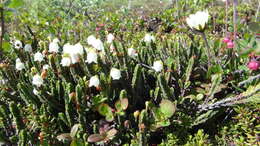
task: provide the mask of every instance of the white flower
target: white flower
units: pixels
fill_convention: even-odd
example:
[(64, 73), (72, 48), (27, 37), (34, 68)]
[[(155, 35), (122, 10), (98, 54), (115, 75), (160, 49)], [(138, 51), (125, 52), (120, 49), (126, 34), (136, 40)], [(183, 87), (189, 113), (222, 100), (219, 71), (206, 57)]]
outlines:
[(52, 42), (57, 43), (59, 43), (60, 42), (58, 38), (54, 38)]
[(25, 68), (24, 62), (23, 64), (19, 58), (17, 58), (16, 61), (16, 69), (20, 71), (21, 70)]
[(58, 53), (59, 51), (59, 46), (57, 42), (55, 41), (54, 43), (54, 41), (50, 43), (49, 46), (49, 52), (52, 53)]
[(155, 37), (149, 34), (146, 34), (144, 38), (144, 41), (148, 43), (152, 42), (153, 41), (154, 42), (155, 41)]
[(15, 40), (14, 45), (15, 49), (19, 49), (22, 48), (22, 42), (19, 40)]
[(64, 45), (63, 48), (63, 54), (69, 54), (70, 55), (74, 50), (74, 46), (69, 44), (70, 43), (68, 43)]
[(34, 61), (37, 61), (42, 62), (44, 60), (44, 56), (39, 52), (38, 52), (36, 53), (35, 53), (34, 57)]
[(92, 51), (90, 51), (89, 53), (88, 51), (87, 58), (86, 62), (89, 64), (93, 63), (97, 63), (97, 57), (98, 57), (96, 52)]
[(198, 11), (197, 13), (189, 15), (188, 19), (187, 17), (186, 20), (186, 21), (189, 27), (193, 29), (199, 30), (203, 30), (208, 22), (209, 18), (209, 14), (208, 11)]
[(38, 90), (34, 88), (33, 91), (34, 95), (39, 95), (39, 91)]
[(43, 80), (41, 76), (37, 74), (33, 76), (33, 79), (32, 84), (37, 85), (35, 86), (39, 87), (43, 84)]
[[(63, 55), (66, 55), (66, 58), (63, 60), (61, 60), (65, 62), (60, 63), (64, 66), (69, 66), (71, 63), (74, 64), (80, 61), (80, 55), (83, 55), (84, 54), (84, 50), (83, 46), (79, 43), (78, 43), (75, 45), (71, 45), (68, 43), (64, 45), (63, 48)], [(70, 61), (67, 60), (70, 59)]]
[(101, 84), (100, 83), (98, 76), (92, 76), (89, 81), (89, 87), (94, 87), (92, 86), (97, 87)]
[(87, 43), (90, 45), (93, 45), (96, 39), (94, 35), (90, 35), (87, 39)]
[(113, 34), (111, 34), (111, 33), (107, 35), (107, 43), (112, 43), (115, 38)]
[(87, 40), (88, 44), (92, 46), (94, 48), (100, 51), (104, 50), (103, 42), (99, 39), (96, 39), (95, 36), (91, 35), (87, 38)]
[(31, 44), (26, 44), (24, 48), (24, 51), (27, 52), (32, 52), (32, 48)]
[(63, 67), (66, 66), (70, 66), (71, 65), (71, 61), (70, 57), (63, 57), (61, 61), (61, 63)]
[(75, 53), (81, 55), (85, 54), (84, 53), (84, 49), (83, 46), (79, 43), (78, 43), (74, 45)]
[(96, 39), (92, 45), (94, 48), (100, 51), (103, 51), (104, 49), (103, 43), (100, 39)]
[(115, 47), (114, 44), (111, 44), (110, 47), (110, 51), (111, 53), (115, 51)]
[(43, 70), (48, 70), (49, 69), (49, 65), (48, 64), (44, 64), (46, 65), (43, 65)]
[(74, 64), (78, 63), (80, 61), (80, 57), (79, 54), (78, 54), (74, 52), (75, 53), (71, 53), (70, 55), (71, 63)]
[(49, 25), (49, 22), (45, 22), (45, 25)]
[(159, 60), (160, 61), (156, 61), (153, 63), (153, 67), (152, 67), (156, 72), (160, 72), (163, 68), (163, 62)]
[(113, 80), (119, 80), (121, 77), (121, 73), (119, 69), (113, 68), (112, 68), (110, 72), (110, 76), (111, 76)]
[(127, 51), (129, 56), (132, 57), (133, 57), (137, 56), (137, 53), (135, 49), (131, 48), (130, 47)]

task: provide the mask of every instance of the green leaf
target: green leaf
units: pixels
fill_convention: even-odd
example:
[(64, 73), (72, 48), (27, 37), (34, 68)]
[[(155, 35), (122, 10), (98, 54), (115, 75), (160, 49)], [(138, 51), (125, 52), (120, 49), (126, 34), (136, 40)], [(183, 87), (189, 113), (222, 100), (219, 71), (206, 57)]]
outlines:
[(260, 23), (255, 22), (251, 22), (251, 24), (250, 22), (248, 26), (249, 28), (252, 32), (256, 32), (256, 33), (260, 32)]
[(109, 123), (110, 122), (114, 120), (114, 117), (112, 113), (107, 115), (106, 114), (106, 119)]
[(250, 86), (246, 91), (241, 94), (244, 96), (251, 96), (247, 98), (242, 100), (244, 103), (248, 102), (257, 104), (260, 103), (260, 83), (254, 86)]
[(118, 131), (114, 128), (110, 130), (106, 133), (108, 135), (105, 137), (110, 138), (116, 135)]
[(104, 116), (108, 115), (112, 113), (112, 110), (109, 106), (109, 105), (102, 103), (103, 104), (99, 105), (98, 110), (99, 113)]
[(186, 69), (185, 76), (186, 80), (185, 78), (185, 86), (189, 86), (187, 85), (188, 83), (186, 82), (189, 82), (192, 71), (192, 70), (194, 63), (194, 57), (192, 56), (189, 61), (188, 66)]
[(24, 3), (24, 1), (22, 0), (11, 0), (11, 4), (10, 2), (8, 6), (10, 8), (16, 8), (21, 7)]
[(176, 109), (176, 105), (169, 100), (163, 99), (160, 104), (160, 111), (168, 118), (169, 118), (174, 114)]
[(171, 124), (169, 120), (165, 120), (163, 121), (157, 122), (156, 125), (157, 128), (169, 126)]
[(222, 80), (222, 74), (217, 74), (213, 75), (211, 80), (212, 84), (210, 90), (208, 94), (209, 95), (209, 99), (212, 99), (214, 95), (220, 87), (220, 84)]
[(10, 52), (10, 51), (12, 47), (10, 43), (8, 42), (3, 42), (3, 51), (6, 52)]
[(122, 98), (124, 99), (119, 100), (115, 103), (115, 107), (119, 113), (120, 112), (123, 110), (126, 110), (128, 106), (128, 99), (126, 98)]
[(199, 125), (200, 124), (205, 122), (210, 119), (218, 113), (218, 111), (208, 110), (210, 111), (208, 111), (205, 113), (198, 115), (198, 117), (196, 117), (196, 120), (195, 118), (191, 126)]
[(74, 138), (75, 137), (78, 130), (81, 125), (80, 124), (76, 124), (71, 128), (70, 135), (70, 136)]
[(199, 94), (196, 96), (196, 100), (200, 101), (201, 100), (205, 97), (204, 96), (203, 94)]
[(83, 141), (77, 140), (76, 139), (72, 141), (70, 145), (71, 146), (84, 146), (84, 145)]
[(122, 111), (122, 108), (120, 100), (118, 100), (115, 104), (115, 108), (116, 108), (118, 112)]
[(126, 110), (128, 106), (129, 102), (128, 104), (128, 99), (126, 98), (124, 98), (120, 100), (121, 104), (123, 110)]

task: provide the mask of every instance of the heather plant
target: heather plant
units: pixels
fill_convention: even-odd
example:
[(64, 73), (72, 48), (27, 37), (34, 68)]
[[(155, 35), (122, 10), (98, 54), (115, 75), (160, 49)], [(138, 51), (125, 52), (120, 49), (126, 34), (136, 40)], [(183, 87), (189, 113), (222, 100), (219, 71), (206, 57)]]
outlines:
[[(135, 8), (137, 1), (133, 1), (131, 8), (115, 6), (106, 11), (111, 1), (96, 1), (92, 3), (88, 1), (53, 1), (45, 0), (40, 2), (33, 1), (24, 1), (25, 4), (31, 2), (33, 9), (28, 9), (22, 4), (17, 4), (16, 13), (7, 16), (5, 36), (3, 40), (3, 54), (0, 66), (0, 143), (8, 145), (152, 145), (227, 145), (233, 144), (242, 145), (257, 145), (259, 141), (259, 105), (260, 101), (259, 64), (259, 51), (260, 43), (258, 37), (259, 29), (257, 19), (251, 18), (257, 12), (254, 3), (241, 3), (237, 6), (230, 1), (226, 3), (221, 1), (215, 3), (211, 1), (172, 1), (171, 5), (165, 10), (143, 13), (146, 10)], [(235, 22), (231, 18), (235, 11), (239, 14)], [(225, 6), (235, 7), (226, 11)], [(54, 7), (47, 6), (50, 1)], [(18, 1), (11, 1), (14, 5)]]

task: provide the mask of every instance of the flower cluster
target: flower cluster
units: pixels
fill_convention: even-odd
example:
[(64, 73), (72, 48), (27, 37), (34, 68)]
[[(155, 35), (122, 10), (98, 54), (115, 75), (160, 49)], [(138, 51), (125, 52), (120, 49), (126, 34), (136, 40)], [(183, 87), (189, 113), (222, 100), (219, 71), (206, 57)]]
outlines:
[(225, 37), (223, 40), (223, 42), (227, 44), (227, 48), (234, 48), (234, 44), (232, 40), (231, 41), (230, 37)]

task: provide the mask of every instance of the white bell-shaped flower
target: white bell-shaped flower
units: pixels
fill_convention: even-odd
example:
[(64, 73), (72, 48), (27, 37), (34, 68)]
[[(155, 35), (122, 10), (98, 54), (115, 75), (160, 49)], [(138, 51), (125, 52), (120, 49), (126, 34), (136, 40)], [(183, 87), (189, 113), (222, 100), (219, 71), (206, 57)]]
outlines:
[(131, 48), (130, 48), (127, 50), (128, 56), (133, 57), (137, 56), (138, 55), (135, 49)]
[(92, 76), (89, 81), (89, 87), (99, 87), (100, 83), (98, 76), (96, 75), (97, 76)]
[(60, 41), (58, 38), (54, 38), (52, 42), (57, 43), (61, 42)]
[(113, 80), (119, 80), (121, 77), (121, 71), (119, 69), (113, 68), (112, 68), (110, 72), (110, 76), (111, 76)]
[(48, 64), (44, 64), (46, 65), (43, 65), (43, 70), (48, 70), (49, 69), (49, 65)]
[(54, 41), (50, 43), (49, 46), (49, 52), (52, 53), (58, 53), (59, 51), (59, 46), (57, 42), (55, 41), (54, 43)]
[(24, 62), (23, 64), (19, 58), (17, 58), (16, 61), (16, 70), (20, 70), (19, 71), (24, 69), (25, 67)]
[(27, 52), (32, 52), (32, 48), (31, 44), (26, 44), (24, 47), (24, 51)]
[(43, 57), (42, 53), (38, 52), (34, 54), (34, 61), (37, 61), (42, 62), (44, 59), (44, 55)]
[(209, 18), (209, 14), (208, 11), (199, 11), (194, 14), (189, 15), (188, 19), (187, 17), (186, 20), (186, 21), (189, 27), (193, 29), (200, 30), (200, 31), (203, 30), (208, 22)]
[(148, 43), (155, 42), (155, 37), (150, 34), (146, 34), (144, 38), (144, 41)]
[(103, 51), (104, 50), (104, 46), (102, 41), (100, 39), (96, 39), (94, 43), (92, 45), (94, 48), (100, 51)]
[(74, 64), (78, 63), (80, 60), (80, 55), (74, 52), (75, 53), (71, 53), (70, 55), (71, 63)]
[(89, 51), (87, 54), (87, 58), (86, 62), (89, 64), (94, 63), (98, 63), (97, 60), (98, 56), (96, 52), (92, 51)]
[(67, 66), (67, 67), (71, 65), (71, 61), (70, 57), (63, 57), (61, 61), (61, 65), (64, 67)]
[(91, 35), (87, 38), (87, 42), (89, 45), (93, 45), (95, 43), (96, 39), (97, 38), (93, 35)]
[(36, 87), (40, 87), (43, 83), (43, 78), (39, 75), (37, 74), (33, 76), (33, 79), (32, 84), (38, 86)]
[(76, 54), (83, 55), (84, 53), (84, 47), (79, 43), (78, 43), (74, 45), (75, 52)]
[(34, 88), (33, 91), (34, 95), (39, 95), (39, 91), (38, 90)]
[(111, 34), (111, 33), (107, 35), (107, 43), (112, 43), (115, 38), (113, 34)]
[(153, 67), (152, 68), (157, 72), (159, 72), (163, 70), (163, 63), (160, 59), (159, 61), (155, 61), (153, 64)]
[(63, 47), (63, 54), (68, 54), (69, 55), (74, 52), (74, 46), (69, 43), (66, 43)]

